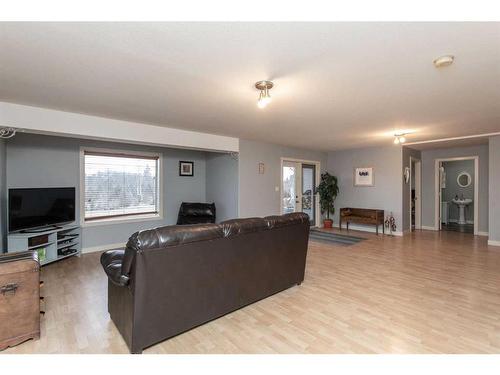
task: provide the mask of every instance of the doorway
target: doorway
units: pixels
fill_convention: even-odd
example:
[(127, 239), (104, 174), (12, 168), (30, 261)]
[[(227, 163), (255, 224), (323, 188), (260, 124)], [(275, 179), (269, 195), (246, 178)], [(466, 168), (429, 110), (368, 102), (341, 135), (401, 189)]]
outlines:
[(478, 185), (479, 177), (479, 158), (476, 156), (465, 157), (441, 159), (435, 159), (435, 230), (455, 231), (477, 235), (478, 231), (479, 203)]
[(416, 158), (410, 157), (410, 198), (410, 230), (412, 231), (421, 229), (421, 164), (421, 160)]
[(282, 158), (281, 163), (281, 213), (284, 214), (294, 212), (303, 212), (309, 215), (311, 226), (316, 226), (319, 221), (319, 202), (314, 192), (315, 188), (319, 183), (320, 162), (299, 160), (294, 159)]

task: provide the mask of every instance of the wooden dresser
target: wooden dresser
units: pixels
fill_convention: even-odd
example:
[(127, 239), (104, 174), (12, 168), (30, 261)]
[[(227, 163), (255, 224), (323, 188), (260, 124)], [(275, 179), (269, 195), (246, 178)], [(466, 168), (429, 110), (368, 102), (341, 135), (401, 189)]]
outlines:
[(0, 255), (0, 350), (16, 345), (29, 339), (36, 339), (40, 337), (40, 293), (39, 264), (36, 252), (30, 251)]

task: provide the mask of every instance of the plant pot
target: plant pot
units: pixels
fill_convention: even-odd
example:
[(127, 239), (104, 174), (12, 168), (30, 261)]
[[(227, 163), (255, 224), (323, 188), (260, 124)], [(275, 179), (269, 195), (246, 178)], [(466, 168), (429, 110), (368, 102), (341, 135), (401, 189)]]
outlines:
[(324, 219), (323, 224), (325, 229), (326, 228), (332, 228), (333, 224), (333, 220), (329, 219)]

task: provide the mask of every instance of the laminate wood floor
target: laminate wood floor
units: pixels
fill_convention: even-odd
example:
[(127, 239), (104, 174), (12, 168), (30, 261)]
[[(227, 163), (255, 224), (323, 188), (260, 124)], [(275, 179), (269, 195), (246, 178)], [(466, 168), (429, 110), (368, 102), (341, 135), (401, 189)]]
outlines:
[[(488, 246), (486, 238), (453, 232), (419, 232), (403, 237), (378, 236), (352, 231), (348, 233), (369, 237), (366, 241), (348, 247), (310, 242), (304, 283), (149, 348), (143, 353), (500, 353), (500, 248)], [(127, 347), (108, 315), (106, 298), (107, 281), (99, 263), (99, 252), (45, 266), (42, 270), (46, 314), (43, 319), (41, 340), (26, 342), (2, 353), (128, 353)]]

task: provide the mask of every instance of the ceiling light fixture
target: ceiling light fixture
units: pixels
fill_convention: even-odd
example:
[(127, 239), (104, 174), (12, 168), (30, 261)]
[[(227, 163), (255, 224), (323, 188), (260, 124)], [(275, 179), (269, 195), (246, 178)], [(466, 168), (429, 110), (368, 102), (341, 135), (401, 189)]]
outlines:
[(259, 98), (257, 104), (260, 109), (265, 108), (271, 101), (271, 97), (269, 93), (269, 90), (274, 86), (273, 82), (265, 80), (261, 81), (259, 81), (255, 83), (255, 87), (259, 90), (260, 90)]
[(406, 140), (405, 135), (408, 133), (395, 133), (394, 135), (395, 139), (394, 140), (394, 144), (398, 145), (406, 142)]
[(448, 66), (452, 64), (454, 60), (454, 56), (452, 55), (446, 55), (439, 57), (433, 61), (433, 65), (434, 64), (436, 68), (439, 68)]

